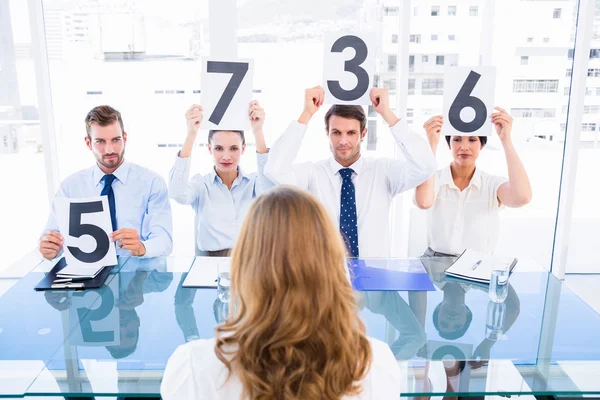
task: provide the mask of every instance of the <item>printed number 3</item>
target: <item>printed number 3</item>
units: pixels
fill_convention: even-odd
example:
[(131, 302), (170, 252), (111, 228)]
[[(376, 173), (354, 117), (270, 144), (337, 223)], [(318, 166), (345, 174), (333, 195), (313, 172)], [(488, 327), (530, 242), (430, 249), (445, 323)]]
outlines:
[(340, 53), (347, 48), (353, 48), (356, 52), (353, 58), (345, 62), (344, 71), (349, 72), (355, 75), (357, 79), (356, 87), (350, 90), (344, 90), (340, 85), (339, 81), (327, 80), (328, 89), (335, 98), (344, 101), (353, 101), (358, 99), (366, 93), (369, 87), (369, 76), (366, 70), (359, 66), (366, 60), (368, 53), (368, 49), (364, 41), (356, 36), (348, 35), (340, 38), (333, 44), (331, 51)]

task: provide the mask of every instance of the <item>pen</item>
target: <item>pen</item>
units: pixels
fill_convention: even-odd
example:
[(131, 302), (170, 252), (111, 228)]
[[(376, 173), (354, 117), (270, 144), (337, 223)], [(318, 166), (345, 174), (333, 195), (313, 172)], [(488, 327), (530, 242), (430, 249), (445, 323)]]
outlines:
[(70, 282), (73, 280), (70, 278), (58, 278), (53, 281), (53, 284), (57, 283), (61, 283)]
[(481, 264), (482, 260), (477, 261), (472, 267), (472, 270), (474, 270)]
[(51, 289), (59, 289), (74, 288), (72, 289), (79, 288), (84, 288), (84, 283), (65, 282), (65, 283), (52, 284), (51, 287)]

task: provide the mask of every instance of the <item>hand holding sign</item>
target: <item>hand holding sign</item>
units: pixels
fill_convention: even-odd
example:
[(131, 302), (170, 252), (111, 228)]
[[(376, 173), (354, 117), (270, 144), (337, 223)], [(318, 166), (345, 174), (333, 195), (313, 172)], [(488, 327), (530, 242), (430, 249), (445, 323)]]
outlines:
[(511, 136), (512, 127), (513, 119), (504, 109), (499, 107), (495, 107), (496, 112), (491, 115), (492, 122), (501, 141), (504, 143), (510, 140)]
[(144, 244), (140, 241), (140, 237), (138, 231), (132, 228), (124, 228), (118, 230), (114, 232), (110, 235), (112, 241), (117, 242), (118, 247), (123, 248), (129, 251), (132, 256), (141, 256), (145, 255), (146, 251)]
[(188, 135), (193, 135), (194, 137), (197, 133), (203, 118), (203, 109), (201, 105), (193, 104), (188, 110), (185, 115), (186, 116), (187, 126)]
[(207, 118), (203, 119), (199, 127), (207, 129), (236, 130), (244, 130), (249, 128), (249, 118), (247, 118), (247, 108), (252, 98), (253, 64), (252, 60), (222, 61), (204, 59), (202, 70), (202, 102)]
[(381, 115), (388, 125), (391, 126), (395, 125), (399, 119), (396, 116), (391, 110), (389, 100), (389, 94), (387, 89), (379, 88), (372, 88), (369, 95), (373, 107), (377, 113)]
[(439, 142), (443, 121), (444, 120), (442, 116), (434, 116), (424, 123), (423, 128), (425, 129), (427, 137), (431, 147), (435, 151)]
[(59, 233), (53, 230), (49, 230), (44, 233), (41, 237), (39, 243), (39, 250), (42, 255), (45, 259), (50, 260), (54, 259), (62, 249), (64, 244), (64, 240), (63, 236)]
[(67, 265), (71, 267), (80, 266), (92, 269), (117, 264), (115, 247), (110, 240), (109, 236), (112, 232), (112, 226), (107, 196), (82, 199), (55, 198), (55, 206), (57, 219), (60, 230), (64, 235), (64, 248)]
[(369, 90), (372, 86), (375, 63), (374, 47), (375, 39), (375, 34), (348, 34), (332, 33), (325, 36), (324, 74), (325, 100), (328, 104), (370, 104), (369, 95)]
[(489, 118), (489, 113), (493, 108), (496, 70), (492, 67), (467, 68), (463, 67), (447, 67), (444, 77), (444, 117), (445, 122), (444, 131), (446, 135), (455, 136), (491, 136), (491, 122)]

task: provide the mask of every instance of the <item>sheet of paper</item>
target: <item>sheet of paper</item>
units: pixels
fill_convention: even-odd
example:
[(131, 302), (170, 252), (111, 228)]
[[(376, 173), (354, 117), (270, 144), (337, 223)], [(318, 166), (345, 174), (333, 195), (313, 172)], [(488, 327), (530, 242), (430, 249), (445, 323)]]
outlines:
[(442, 130), (444, 135), (457, 136), (490, 136), (494, 133), (490, 117), (494, 110), (496, 71), (496, 67), (446, 67), (444, 75), (444, 93), (443, 98), (444, 122)]
[(217, 288), (217, 279), (220, 272), (229, 272), (230, 268), (230, 257), (196, 257), (182, 286), (184, 287), (201, 288)]
[(112, 225), (110, 217), (110, 211), (107, 196), (99, 196), (88, 198), (55, 198), (55, 204), (56, 216), (60, 231), (65, 241), (63, 250), (68, 267), (88, 268), (92, 269), (117, 264), (115, 244), (109, 239), (112, 232)]
[(323, 87), (325, 91), (325, 104), (343, 104), (370, 105), (371, 101), (369, 96), (373, 83), (373, 78), (375, 70), (376, 38), (375, 33), (349, 33), (334, 32), (325, 34), (324, 44)]

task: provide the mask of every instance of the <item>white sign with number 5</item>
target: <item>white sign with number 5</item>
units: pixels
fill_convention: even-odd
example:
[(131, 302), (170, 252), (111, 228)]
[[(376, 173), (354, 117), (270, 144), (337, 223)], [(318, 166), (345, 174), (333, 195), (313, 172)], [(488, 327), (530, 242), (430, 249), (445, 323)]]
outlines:
[(323, 86), (325, 90), (325, 97), (324, 102), (328, 104), (347, 104), (370, 105), (369, 91), (373, 85), (373, 78), (375, 67), (375, 34), (371, 33), (352, 34), (348, 33), (329, 33), (325, 35), (324, 78)]
[(490, 117), (494, 110), (494, 103), (496, 76), (496, 67), (447, 67), (444, 76), (444, 122), (443, 131), (445, 135), (454, 136), (492, 136), (492, 125)]
[(77, 267), (88, 268), (92, 270), (105, 266), (117, 265), (116, 251), (115, 246), (109, 235), (113, 232), (107, 195), (89, 198), (65, 198), (59, 197), (54, 200), (55, 210), (60, 231), (64, 238), (64, 252), (67, 265), (72, 268)]
[(205, 59), (202, 62), (202, 73), (201, 77), (202, 87), (202, 104), (204, 111), (204, 117), (200, 128), (207, 129), (245, 130), (250, 128), (250, 121), (248, 113), (249, 105), (252, 100), (253, 80), (253, 61), (248, 59), (230, 61)]

